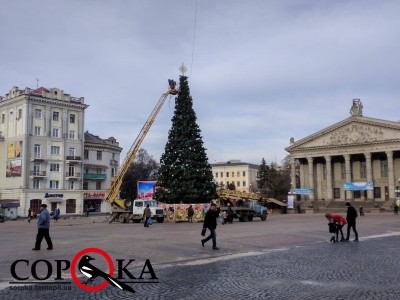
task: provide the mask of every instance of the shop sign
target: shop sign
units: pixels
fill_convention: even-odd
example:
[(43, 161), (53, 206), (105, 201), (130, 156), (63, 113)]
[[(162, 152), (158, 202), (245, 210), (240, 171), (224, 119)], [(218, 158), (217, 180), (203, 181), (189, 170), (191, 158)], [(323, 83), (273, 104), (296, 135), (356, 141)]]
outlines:
[(63, 198), (64, 195), (62, 194), (45, 193), (44, 198)]
[(105, 197), (105, 193), (84, 193), (84, 198), (103, 198)]

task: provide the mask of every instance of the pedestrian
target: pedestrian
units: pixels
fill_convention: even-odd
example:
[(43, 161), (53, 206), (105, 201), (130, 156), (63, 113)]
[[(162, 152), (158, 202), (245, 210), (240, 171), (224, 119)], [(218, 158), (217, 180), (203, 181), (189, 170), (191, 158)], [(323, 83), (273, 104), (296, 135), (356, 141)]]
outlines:
[(45, 204), (41, 204), (40, 208), (40, 212), (37, 223), (38, 231), (36, 238), (35, 247), (31, 250), (40, 250), (41, 243), (43, 239), (44, 237), (46, 241), (48, 246), (47, 250), (53, 250), (53, 244), (49, 234), (50, 222), (50, 215), (47, 209), (47, 205)]
[(224, 211), (222, 212), (222, 216), (223, 222), (222, 223), (223, 225), (227, 223), (227, 217), (228, 215), (226, 211)]
[(210, 230), (210, 234), (207, 238), (203, 239), (201, 239), (201, 243), (203, 247), (205, 243), (211, 239), (213, 244), (212, 249), (215, 250), (220, 250), (217, 246), (216, 239), (216, 235), (217, 219), (219, 216), (219, 209), (217, 209), (217, 207), (215, 203), (211, 203), (210, 207), (205, 216), (203, 227), (204, 228), (206, 228)]
[(360, 206), (359, 208), (359, 212), (360, 216), (364, 216), (364, 213), (363, 206)]
[(298, 214), (301, 214), (301, 205), (299, 201), (297, 201), (297, 210)]
[(59, 208), (56, 208), (54, 211), (53, 215), (53, 219), (56, 223), (57, 222), (60, 216), (60, 212)]
[(31, 217), (32, 211), (30, 207), (28, 210), (28, 223), (30, 223), (31, 219)]
[(342, 229), (345, 224), (347, 224), (347, 223), (346, 219), (342, 216), (338, 214), (334, 214), (331, 212), (327, 212), (325, 215), (327, 219), (335, 224), (335, 233), (336, 237), (335, 239), (331, 239), (331, 242), (336, 242), (340, 241), (338, 239), (339, 231), (341, 234), (341, 242), (345, 241), (345, 240)]
[(346, 216), (347, 224), (347, 234), (346, 241), (349, 241), (350, 233), (350, 229), (352, 228), (354, 232), (355, 236), (354, 242), (358, 242), (358, 233), (356, 229), (356, 223), (357, 213), (356, 209), (352, 206), (350, 202), (346, 202), (347, 210), (347, 218)]
[(188, 208), (188, 222), (191, 223), (192, 223), (192, 219), (194, 214), (194, 210), (191, 204)]
[(230, 203), (228, 203), (227, 206), (228, 206), (227, 211), (227, 216), (228, 214), (227, 219), (228, 223), (232, 224), (233, 222), (233, 211)]
[(398, 215), (398, 211), (399, 207), (395, 201), (394, 206), (394, 214)]
[(150, 217), (151, 217), (151, 211), (149, 207), (149, 204), (147, 204), (146, 208), (144, 209), (143, 216), (144, 220), (145, 218), (144, 227), (149, 227), (149, 226), (148, 222)]

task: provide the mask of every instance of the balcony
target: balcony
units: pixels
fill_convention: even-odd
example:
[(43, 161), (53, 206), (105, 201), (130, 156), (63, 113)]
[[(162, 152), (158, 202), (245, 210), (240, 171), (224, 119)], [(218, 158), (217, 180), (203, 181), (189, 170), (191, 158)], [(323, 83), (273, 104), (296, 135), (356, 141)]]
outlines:
[(38, 161), (38, 160), (42, 161), (46, 159), (42, 153), (35, 153), (37, 152), (33, 153), (33, 154), (30, 159), (30, 161)]
[(119, 162), (116, 160), (110, 160), (110, 166), (115, 166), (115, 167), (119, 165)]
[(66, 156), (66, 159), (67, 163), (78, 163), (82, 161), (81, 156)]
[(46, 176), (46, 171), (30, 171), (30, 177), (33, 178), (45, 178)]
[(107, 174), (103, 174), (89, 173), (84, 173), (83, 175), (83, 179), (86, 180), (103, 180), (107, 179)]
[(81, 173), (75, 172), (66, 172), (66, 176), (65, 174), (67, 180), (77, 180), (81, 179)]

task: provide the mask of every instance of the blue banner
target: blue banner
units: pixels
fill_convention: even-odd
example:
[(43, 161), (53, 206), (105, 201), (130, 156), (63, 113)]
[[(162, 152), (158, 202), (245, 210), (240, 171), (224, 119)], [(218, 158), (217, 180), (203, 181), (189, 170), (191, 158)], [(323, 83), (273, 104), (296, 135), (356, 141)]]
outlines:
[(371, 182), (344, 182), (343, 185), (344, 190), (349, 191), (356, 191), (373, 190), (374, 188), (373, 183)]
[(309, 194), (314, 194), (314, 193), (313, 189), (309, 188), (298, 188), (294, 189), (291, 189), (291, 193), (294, 194), (304, 195)]

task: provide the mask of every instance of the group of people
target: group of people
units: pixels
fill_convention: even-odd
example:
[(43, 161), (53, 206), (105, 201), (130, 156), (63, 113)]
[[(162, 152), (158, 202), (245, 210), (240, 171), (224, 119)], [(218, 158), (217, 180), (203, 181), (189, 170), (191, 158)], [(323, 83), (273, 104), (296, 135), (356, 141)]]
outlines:
[[(358, 233), (356, 229), (356, 219), (358, 215), (357, 210), (352, 206), (350, 202), (346, 202), (347, 210), (347, 214), (346, 218), (338, 214), (334, 214), (331, 212), (327, 212), (325, 215), (329, 222), (328, 227), (329, 225), (329, 232), (334, 234), (331, 238), (330, 242), (339, 242), (339, 231), (341, 235), (340, 242), (348, 242), (350, 237), (350, 232), (352, 228), (355, 235), (354, 241), (358, 243)], [(342, 228), (347, 224), (347, 235), (345, 239)]]

